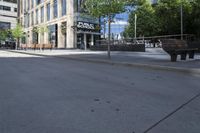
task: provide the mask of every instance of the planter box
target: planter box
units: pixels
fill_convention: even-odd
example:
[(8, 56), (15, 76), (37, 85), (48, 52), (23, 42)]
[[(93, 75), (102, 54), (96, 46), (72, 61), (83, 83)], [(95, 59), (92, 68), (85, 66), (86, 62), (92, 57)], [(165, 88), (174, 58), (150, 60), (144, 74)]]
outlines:
[[(143, 44), (126, 45), (120, 44), (122, 45), (110, 45), (111, 52), (112, 51), (132, 51), (141, 52), (145, 52), (145, 45)], [(106, 45), (93, 45), (95, 46), (91, 46), (90, 49), (90, 50), (99, 51), (107, 51), (108, 46)]]

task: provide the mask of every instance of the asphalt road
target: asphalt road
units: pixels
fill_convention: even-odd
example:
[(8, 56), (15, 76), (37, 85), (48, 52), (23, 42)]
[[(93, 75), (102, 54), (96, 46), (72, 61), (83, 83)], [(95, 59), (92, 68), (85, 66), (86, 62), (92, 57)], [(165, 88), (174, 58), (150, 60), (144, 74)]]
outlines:
[(196, 75), (192, 75), (173, 72), (157, 71), (148, 69), (125, 67), (74, 61), (60, 58), (48, 58), (0, 51), (0, 133), (145, 133), (200, 133), (200, 78)]

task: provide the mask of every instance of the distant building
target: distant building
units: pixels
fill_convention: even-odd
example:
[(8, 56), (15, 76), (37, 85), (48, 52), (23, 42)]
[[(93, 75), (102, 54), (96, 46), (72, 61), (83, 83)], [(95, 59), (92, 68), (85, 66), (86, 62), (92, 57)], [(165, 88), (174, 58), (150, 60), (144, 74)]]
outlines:
[[(53, 44), (57, 48), (81, 48), (85, 44), (88, 48), (92, 45), (95, 45), (95, 41), (100, 37), (100, 31), (99, 20), (86, 15), (81, 14), (81, 12), (84, 12), (84, 8), (83, 4), (84, 0), (20, 0), (20, 21), (25, 30), (26, 36), (25, 43), (30, 44), (36, 43), (39, 44)], [(42, 27), (47, 27), (47, 32), (42, 33), (34, 31)]]
[(11, 29), (15, 28), (17, 21), (17, 0), (0, 0), (0, 30), (3, 29)]

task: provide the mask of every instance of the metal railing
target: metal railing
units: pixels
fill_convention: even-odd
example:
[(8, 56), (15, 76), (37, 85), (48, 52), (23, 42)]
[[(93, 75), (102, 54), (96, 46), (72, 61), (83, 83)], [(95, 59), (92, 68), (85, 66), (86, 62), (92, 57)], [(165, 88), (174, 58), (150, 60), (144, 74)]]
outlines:
[[(134, 45), (145, 44), (145, 47), (161, 47), (162, 45), (162, 44), (161, 40), (164, 39), (181, 39), (181, 35), (163, 35), (161, 36), (144, 37), (131, 38), (116, 40), (112, 39), (110, 42), (111, 45)], [(195, 36), (191, 34), (183, 34), (183, 40), (189, 41), (194, 40), (195, 40)], [(96, 45), (104, 45), (108, 44), (108, 40), (104, 39), (102, 40), (96, 40)]]

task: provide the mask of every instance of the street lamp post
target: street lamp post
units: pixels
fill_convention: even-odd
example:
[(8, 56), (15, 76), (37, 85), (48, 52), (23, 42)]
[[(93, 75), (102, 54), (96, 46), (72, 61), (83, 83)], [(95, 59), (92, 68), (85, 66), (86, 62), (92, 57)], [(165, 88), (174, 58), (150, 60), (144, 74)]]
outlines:
[(106, 19), (104, 17), (104, 39), (106, 39)]
[[(21, 6), (20, 5), (21, 1), (19, 0), (17, 0), (17, 23), (20, 24), (20, 12)], [(18, 38), (17, 43), (15, 46), (16, 51), (18, 48), (18, 46), (17, 46), (20, 42)]]
[(137, 14), (135, 14), (135, 41), (137, 37)]
[(180, 10), (181, 16), (180, 14), (181, 18), (181, 40), (183, 40), (183, 4), (181, 0), (181, 10), (180, 8), (181, 12)]

